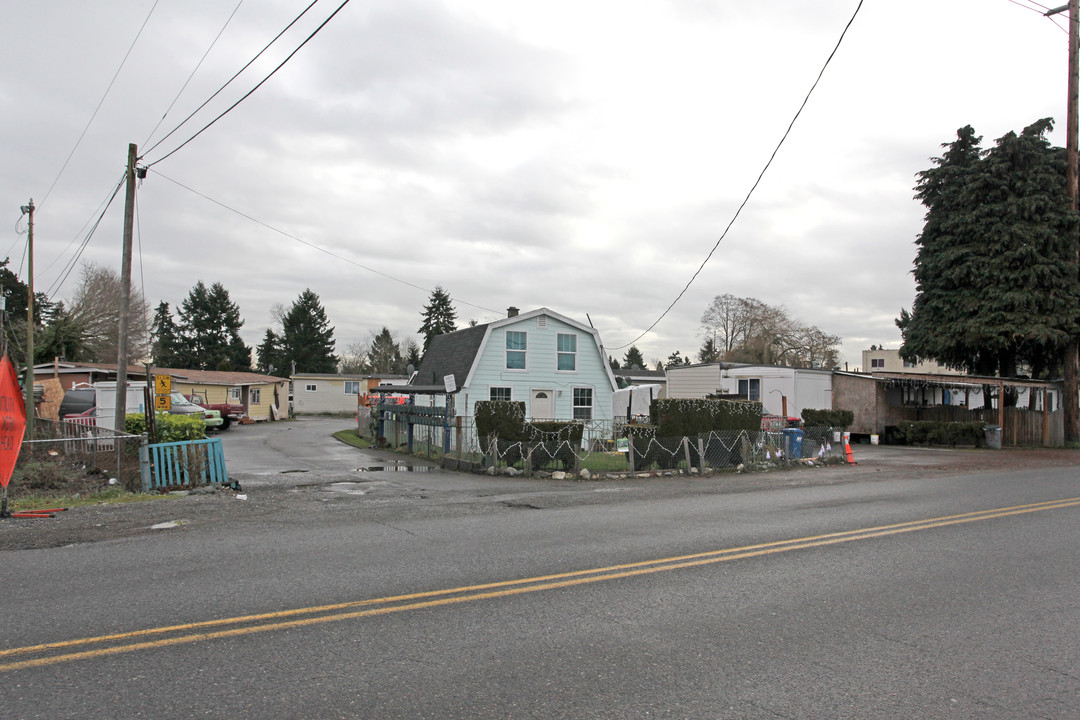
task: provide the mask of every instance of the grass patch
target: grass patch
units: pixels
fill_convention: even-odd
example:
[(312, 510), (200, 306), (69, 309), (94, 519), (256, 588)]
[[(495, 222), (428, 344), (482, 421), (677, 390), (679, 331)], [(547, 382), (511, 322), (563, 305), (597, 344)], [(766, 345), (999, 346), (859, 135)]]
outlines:
[(359, 436), (355, 429), (347, 429), (333, 433), (333, 437), (338, 440), (354, 447), (361, 448), (368, 448), (372, 447), (372, 443), (369, 439)]
[(75, 496), (50, 494), (39, 492), (31, 492), (9, 502), (11, 512), (39, 509), (63, 507), (69, 508), (78, 506), (93, 505), (105, 503), (122, 503), (139, 502), (158, 499), (169, 496), (150, 494), (132, 493), (118, 486), (111, 486), (85, 495), (79, 494)]

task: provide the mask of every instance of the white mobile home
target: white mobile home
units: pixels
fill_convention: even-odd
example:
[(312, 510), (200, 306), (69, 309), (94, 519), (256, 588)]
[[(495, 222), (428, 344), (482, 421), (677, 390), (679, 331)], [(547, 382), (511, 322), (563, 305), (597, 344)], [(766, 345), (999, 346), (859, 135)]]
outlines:
[(804, 409), (832, 409), (832, 371), (767, 365), (753, 365), (734, 363), (709, 363), (669, 368), (667, 372), (667, 396), (671, 398), (703, 398), (709, 395), (740, 396), (752, 401), (761, 401), (767, 414), (783, 415), (785, 411), (788, 416), (801, 417)]

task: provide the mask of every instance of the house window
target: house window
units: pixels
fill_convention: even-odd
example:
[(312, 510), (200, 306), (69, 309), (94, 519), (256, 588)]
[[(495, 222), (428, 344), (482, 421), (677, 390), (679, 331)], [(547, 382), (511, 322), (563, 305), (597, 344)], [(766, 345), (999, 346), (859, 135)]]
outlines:
[(903, 366), (906, 368), (915, 368), (917, 364), (915, 361), (907, 360), (905, 359), (903, 362)]
[(506, 369), (521, 370), (526, 369), (527, 333), (522, 331), (506, 331)]
[(557, 370), (562, 371), (576, 371), (576, 334), (563, 334), (561, 333), (557, 335)]
[(316, 384), (306, 384), (305, 387), (305, 391), (308, 392), (316, 392), (317, 388)]
[(489, 392), (489, 399), (492, 401), (510, 401), (512, 397), (511, 388), (509, 387), (490, 387)]
[(760, 379), (753, 378), (751, 379), (740, 379), (738, 382), (738, 395), (746, 397), (748, 401), (756, 401), (760, 400)]
[(240, 402), (241, 398), (241, 387), (231, 387), (229, 390), (229, 400), (233, 402)]
[(573, 418), (576, 420), (592, 420), (593, 393), (592, 388), (573, 388)]
[(871, 359), (871, 368), (884, 368), (885, 362), (884, 358), (878, 358), (874, 359)]
[(344, 393), (347, 395), (358, 395), (360, 390), (360, 381), (344, 381)]
[(251, 388), (249, 394), (250, 404), (255, 405), (260, 404), (261, 388)]

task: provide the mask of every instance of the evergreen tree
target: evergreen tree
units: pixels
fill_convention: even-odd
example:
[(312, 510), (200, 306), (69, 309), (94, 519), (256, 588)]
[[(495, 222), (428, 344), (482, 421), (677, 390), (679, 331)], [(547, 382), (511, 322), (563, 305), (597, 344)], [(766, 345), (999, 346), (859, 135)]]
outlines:
[(418, 370), (422, 359), (420, 347), (415, 340), (409, 339), (403, 343), (402, 352), (406, 366), (412, 365), (414, 370)]
[(296, 372), (321, 373), (335, 373), (338, 367), (338, 359), (333, 353), (335, 345), (334, 328), (330, 326), (324, 309), (317, 294), (306, 288), (298, 297), (283, 317), (283, 335), (282, 340), (283, 362), (295, 363)]
[(238, 305), (232, 302), (228, 292), (219, 281), (208, 288), (199, 280), (182, 304), (179, 312), (180, 320), (178, 324), (180, 343), (176, 357), (182, 368), (212, 370), (251, 371), (251, 349), (240, 340), (239, 332), (243, 324)]
[(84, 322), (60, 302), (56, 306), (40, 333), (35, 335), (35, 362), (45, 362), (57, 357), (71, 362), (92, 361), (86, 341), (87, 333)]
[(620, 366), (619, 362), (610, 355), (609, 354), (608, 361), (610, 366), (613, 372), (619, 370)]
[(929, 358), (975, 374), (1015, 376), (1018, 363), (1026, 363), (1037, 376), (1050, 368), (1068, 341), (1077, 335), (1077, 310), (1080, 293), (1073, 242), (1080, 224), (1076, 213), (1068, 209), (1065, 188), (1066, 160), (1063, 149), (1051, 147), (1045, 136), (1052, 127), (1051, 119), (1042, 119), (1019, 133), (1007, 133), (986, 153), (979, 148), (980, 139), (970, 126), (960, 129), (942, 157), (933, 159), (935, 167), (920, 173), (916, 196), (927, 207), (926, 222), (918, 239), (914, 273), (917, 286), (912, 312), (902, 311), (897, 323), (904, 337), (900, 355), (909, 360)]
[(179, 360), (178, 355), (180, 345), (179, 330), (174, 320), (168, 303), (163, 301), (156, 307), (151, 329), (151, 352), (153, 366), (168, 368), (176, 367)]
[(404, 369), (404, 360), (399, 343), (393, 337), (390, 330), (384, 326), (380, 332), (372, 338), (368, 353), (369, 364), (372, 373), (383, 374), (401, 373)]
[(698, 352), (698, 361), (701, 363), (714, 363), (719, 361), (720, 357), (720, 352), (711, 336), (705, 340)]
[(268, 328), (261, 344), (257, 347), (256, 352), (257, 369), (263, 373), (270, 374), (287, 375), (289, 370), (285, 366), (282, 339), (272, 329)]
[(622, 362), (622, 366), (626, 369), (645, 369), (645, 362), (640, 350), (635, 347), (637, 346), (631, 346), (627, 351)]
[(429, 303), (425, 305), (422, 314), (423, 321), (418, 331), (424, 338), (422, 352), (426, 353), (431, 341), (434, 336), (456, 331), (456, 313), (451, 304), (451, 299), (441, 286), (436, 286), (429, 299)]

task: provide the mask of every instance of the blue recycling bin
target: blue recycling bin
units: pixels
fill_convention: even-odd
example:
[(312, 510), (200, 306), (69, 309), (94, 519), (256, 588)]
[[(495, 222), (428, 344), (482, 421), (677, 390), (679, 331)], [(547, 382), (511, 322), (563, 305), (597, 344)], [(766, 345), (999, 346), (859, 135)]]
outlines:
[(802, 429), (794, 428), (786, 428), (782, 430), (785, 441), (785, 452), (788, 459), (798, 459), (802, 457), (802, 442), (805, 434)]

